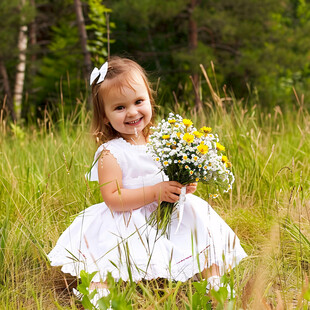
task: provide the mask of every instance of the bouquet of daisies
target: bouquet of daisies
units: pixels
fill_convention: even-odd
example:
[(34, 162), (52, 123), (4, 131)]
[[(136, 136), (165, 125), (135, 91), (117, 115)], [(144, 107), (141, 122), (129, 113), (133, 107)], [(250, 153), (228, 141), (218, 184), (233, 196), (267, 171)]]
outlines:
[[(151, 128), (153, 132), (150, 136), (150, 141), (148, 146), (148, 150), (152, 155), (155, 161), (159, 163), (163, 172), (167, 175), (170, 181), (176, 181), (184, 185), (195, 182), (202, 182), (215, 185), (223, 189), (224, 193), (230, 190), (234, 181), (234, 176), (230, 169), (232, 164), (224, 154), (225, 147), (219, 143), (218, 135), (212, 133), (212, 128), (204, 126), (198, 130), (193, 126), (193, 122), (188, 119), (184, 119), (179, 115), (175, 115), (171, 112), (167, 120), (163, 120), (155, 127)], [(170, 223), (172, 213), (177, 205), (177, 203), (161, 202), (159, 206), (150, 217), (150, 225), (156, 225), (158, 229), (161, 229), (163, 234), (166, 233)], [(212, 195), (211, 193), (210, 197), (215, 198), (218, 194)]]

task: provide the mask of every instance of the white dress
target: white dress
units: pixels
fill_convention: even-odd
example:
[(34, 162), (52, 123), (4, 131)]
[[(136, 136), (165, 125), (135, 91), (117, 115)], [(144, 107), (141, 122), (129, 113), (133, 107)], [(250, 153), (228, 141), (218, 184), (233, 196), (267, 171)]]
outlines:
[[(147, 220), (157, 206), (156, 202), (144, 206), (131, 212), (112, 212), (104, 202), (93, 205), (81, 212), (59, 238), (56, 245), (48, 255), (52, 266), (62, 266), (62, 271), (78, 277), (82, 269), (88, 272), (98, 271), (93, 280), (97, 282), (105, 280), (109, 271), (116, 280), (121, 278), (125, 281), (131, 279), (135, 281), (146, 279), (166, 278), (184, 282), (212, 264), (219, 265), (221, 274), (237, 265), (246, 255), (236, 235), (231, 229), (206, 201), (192, 194), (187, 194), (182, 221), (178, 230), (176, 230), (178, 224), (177, 211), (173, 215), (169, 236), (162, 235), (153, 227), (147, 224)], [(122, 170), (123, 177), (122, 182), (124, 188), (133, 189), (156, 184), (164, 179), (158, 167), (144, 145), (133, 145), (120, 138), (110, 141), (100, 146), (97, 151), (89, 179), (93, 181), (98, 181), (98, 172), (97, 159), (103, 149), (107, 149), (116, 159)]]

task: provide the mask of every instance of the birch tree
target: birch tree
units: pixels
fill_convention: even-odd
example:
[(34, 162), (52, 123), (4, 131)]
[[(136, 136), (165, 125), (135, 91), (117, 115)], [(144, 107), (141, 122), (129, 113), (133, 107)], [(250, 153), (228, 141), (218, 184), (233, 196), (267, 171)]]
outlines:
[(79, 32), (80, 42), (84, 59), (84, 65), (83, 72), (84, 78), (86, 81), (89, 77), (92, 65), (91, 62), (91, 57), (90, 53), (87, 48), (87, 35), (85, 25), (84, 17), (82, 8), (82, 4), (80, 0), (74, 0), (74, 5), (75, 9), (78, 28)]
[[(16, 69), (16, 74), (14, 91), (14, 95), (13, 99), (15, 107), (17, 121), (20, 120), (22, 107), (23, 91), (25, 78), (26, 66), (26, 55), (28, 39), (27, 34), (28, 30), (28, 26), (26, 24), (26, 20), (25, 16), (21, 15), (21, 23), (19, 31), (17, 47), (19, 52), (18, 59), (18, 63)], [(21, 11), (23, 11), (22, 8), (25, 7), (25, 0), (21, 0)]]

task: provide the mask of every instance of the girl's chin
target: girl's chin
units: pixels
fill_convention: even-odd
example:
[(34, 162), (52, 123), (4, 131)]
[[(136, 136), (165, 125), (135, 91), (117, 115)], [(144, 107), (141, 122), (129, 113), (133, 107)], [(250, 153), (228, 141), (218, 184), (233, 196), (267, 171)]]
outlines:
[(143, 132), (144, 131), (140, 128), (136, 128), (136, 130), (133, 130), (121, 133), (121, 136), (126, 140), (136, 140), (142, 138), (140, 137), (144, 137)]
[(126, 130), (128, 134), (136, 134), (136, 132), (138, 133), (142, 132), (145, 127), (146, 126), (142, 126), (142, 123), (138, 124), (140, 123), (136, 124), (135, 126), (131, 125), (126, 126), (126, 129), (128, 130)]

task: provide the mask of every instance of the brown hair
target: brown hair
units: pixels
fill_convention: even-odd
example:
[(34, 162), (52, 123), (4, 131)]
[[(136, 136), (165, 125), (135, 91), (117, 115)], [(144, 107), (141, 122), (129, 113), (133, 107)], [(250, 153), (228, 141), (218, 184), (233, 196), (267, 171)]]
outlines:
[(105, 100), (104, 102), (105, 96), (109, 93), (111, 89), (115, 87), (121, 91), (124, 86), (132, 88), (131, 83), (134, 82), (133, 71), (140, 73), (148, 92), (152, 108), (152, 118), (150, 123), (144, 128), (143, 133), (144, 137), (148, 137), (154, 118), (154, 110), (155, 102), (153, 96), (154, 92), (151, 87), (144, 69), (136, 62), (127, 58), (112, 56), (108, 62), (108, 70), (103, 82), (96, 84), (99, 77), (93, 82), (92, 87), (93, 114), (92, 129), (93, 134), (98, 142), (102, 143), (121, 136), (109, 123), (106, 123), (105, 118), (106, 117), (104, 108)]

